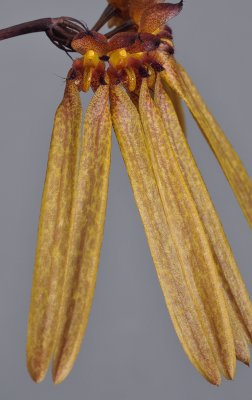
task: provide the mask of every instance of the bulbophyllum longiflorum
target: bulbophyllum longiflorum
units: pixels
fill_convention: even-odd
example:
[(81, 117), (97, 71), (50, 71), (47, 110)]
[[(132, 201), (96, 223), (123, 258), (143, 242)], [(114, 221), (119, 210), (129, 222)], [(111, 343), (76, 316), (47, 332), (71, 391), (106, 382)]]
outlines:
[[(184, 101), (194, 117), (217, 159), (235, 194), (248, 223), (252, 226), (252, 182), (238, 156), (205, 104), (185, 70), (175, 59), (172, 31), (166, 23), (182, 11), (183, 1), (173, 4), (152, 0), (110, 0), (104, 12), (92, 29), (76, 19), (67, 17), (42, 19), (0, 30), (0, 40), (33, 32), (44, 32), (56, 46), (65, 51), (79, 53), (67, 76), (64, 97), (56, 113), (51, 142), (40, 216), (32, 293), (28, 327), (27, 352), (27, 364), (31, 377), (37, 382), (43, 381), (52, 360), (54, 383), (61, 383), (71, 370), (79, 351), (88, 320), (94, 292), (103, 233), (107, 198), (111, 151), (111, 132), (113, 127), (122, 153), (167, 307), (180, 342), (193, 365), (211, 384), (220, 385), (222, 377), (234, 379), (236, 359), (248, 365), (250, 361), (249, 345), (252, 339), (252, 311), (251, 302), (220, 221), (188, 144), (180, 99)], [(82, 111), (79, 92), (93, 90), (94, 94), (84, 116), (84, 134), (81, 140)], [(111, 30), (106, 35), (98, 32), (107, 22)]]

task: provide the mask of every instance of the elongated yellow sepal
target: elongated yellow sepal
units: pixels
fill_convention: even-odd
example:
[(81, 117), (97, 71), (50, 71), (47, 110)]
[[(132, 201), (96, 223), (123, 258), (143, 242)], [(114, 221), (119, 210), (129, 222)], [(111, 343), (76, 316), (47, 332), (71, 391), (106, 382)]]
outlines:
[(59, 383), (66, 378), (71, 369), (79, 351), (87, 323), (95, 287), (98, 265), (103, 233), (107, 198), (111, 151), (111, 120), (109, 106), (108, 87), (102, 86), (96, 92), (86, 112), (84, 124), (84, 136), (77, 183), (73, 203), (70, 225), (70, 232), (67, 252), (65, 282), (63, 286), (63, 297), (60, 311), (59, 324), (53, 364), (53, 378), (55, 383)]
[(233, 255), (220, 221), (198, 168), (190, 149), (188, 143), (183, 134), (174, 108), (171, 100), (163, 87), (162, 82), (158, 79), (156, 84), (155, 95), (155, 101), (160, 111), (163, 122), (168, 136), (173, 149), (176, 154), (181, 170), (193, 197), (194, 201), (208, 237), (214, 255), (225, 292), (226, 301), (231, 319), (234, 336), (236, 343), (236, 353), (239, 360), (243, 361), (247, 364), (249, 359), (249, 355), (246, 337), (248, 332), (251, 341), (252, 337), (252, 307), (251, 302)]
[(202, 98), (186, 72), (172, 57), (169, 58), (163, 57), (165, 70), (167, 71), (162, 72), (162, 78), (171, 88), (177, 92), (187, 105), (205, 137), (212, 149), (235, 194), (243, 212), (249, 223), (252, 227), (252, 181), (238, 156), (218, 124), (212, 115), (208, 110)]
[[(181, 103), (181, 99), (177, 93), (169, 87), (167, 85), (166, 90), (173, 104), (174, 110), (175, 108), (176, 114), (178, 119), (182, 130), (185, 135), (186, 135), (186, 124), (184, 111)], [(159, 76), (158, 79), (159, 81)]]
[(64, 273), (64, 268), (69, 231), (69, 224), (78, 159), (80, 136), (80, 130), (82, 114), (79, 93), (74, 83), (68, 80), (63, 100), (56, 113), (50, 148), (46, 177), (44, 188), (40, 215), (33, 284), (28, 327), (27, 350), (27, 365), (32, 378), (38, 383), (45, 377), (52, 355), (58, 318), (58, 314), (61, 298)]
[[(193, 284), (189, 285), (185, 272), (184, 260), (180, 258), (180, 250), (174, 242), (172, 227), (168, 224), (163, 204), (146, 145), (146, 140), (138, 112), (128, 96), (121, 87), (117, 86), (111, 90), (112, 119), (116, 134), (129, 176), (138, 208), (141, 216), (152, 256), (168, 309), (178, 336), (189, 358), (195, 367), (213, 384), (220, 384), (221, 378), (217, 362), (214, 357), (212, 347), (208, 339), (208, 334), (205, 330), (204, 323), (199, 316), (198, 307), (195, 301), (194, 290), (197, 291)], [(223, 353), (229, 366), (229, 373), (233, 375), (234, 371), (234, 354), (231, 330), (225, 314), (225, 304), (221, 312), (222, 304), (221, 298), (215, 286), (214, 291), (216, 295), (216, 310), (207, 310), (220, 318), (215, 328), (219, 331), (223, 328), (222, 335), (219, 339), (223, 345)], [(194, 265), (195, 268), (207, 269), (201, 265)], [(189, 232), (188, 241), (192, 238)], [(213, 305), (213, 299), (209, 304)]]
[(183, 273), (191, 294), (206, 337), (213, 351), (216, 362), (224, 376), (230, 379), (234, 378), (235, 368), (235, 354), (233, 337), (222, 289), (216, 267), (208, 240), (194, 201), (182, 173), (175, 153), (171, 145), (158, 109), (151, 97), (146, 82), (143, 81), (140, 94), (139, 105), (140, 113), (153, 168), (163, 205), (171, 236), (182, 263)]

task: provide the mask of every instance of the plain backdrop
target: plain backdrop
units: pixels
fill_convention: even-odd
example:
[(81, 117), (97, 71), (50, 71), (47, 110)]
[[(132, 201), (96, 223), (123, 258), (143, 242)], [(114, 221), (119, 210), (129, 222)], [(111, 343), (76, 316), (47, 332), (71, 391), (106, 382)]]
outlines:
[[(235, 382), (224, 382), (220, 388), (213, 387), (205, 381), (190, 364), (179, 343), (168, 316), (129, 183), (117, 144), (113, 142), (112, 164), (106, 224), (96, 291), (89, 323), (82, 349), (72, 372), (66, 381), (58, 387), (53, 384), (49, 373), (45, 381), (39, 385), (33, 384), (26, 370), (25, 349), (27, 321), (39, 209), (54, 113), (63, 95), (65, 77), (72, 61), (62, 52), (54, 47), (43, 34), (32, 34), (0, 43), (0, 263), (0, 400), (7, 400), (101, 400), (224, 400), (251, 399), (252, 375), (250, 368), (238, 364)], [(192, 76), (207, 103), (252, 175), (251, 152), (252, 148), (251, 123), (252, 106), (251, 102), (252, 84), (251, 74), (252, 2), (248, 0), (187, 0), (182, 14), (172, 21), (178, 58)], [(189, 139), (222, 221), (250, 293), (252, 293), (251, 232), (227, 183), (215, 159), (191, 118), (187, 122)], [(103, 10), (106, 1), (100, 0), (1, 0), (0, 28), (37, 18), (67, 15), (81, 19), (91, 26)], [(85, 105), (91, 96), (86, 95), (84, 99)]]

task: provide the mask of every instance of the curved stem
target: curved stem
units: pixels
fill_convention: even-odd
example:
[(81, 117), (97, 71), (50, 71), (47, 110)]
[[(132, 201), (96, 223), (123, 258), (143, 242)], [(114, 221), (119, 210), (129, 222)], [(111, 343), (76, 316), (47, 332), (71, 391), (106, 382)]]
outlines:
[(0, 40), (3, 40), (30, 33), (41, 32), (47, 31), (53, 23), (54, 20), (51, 18), (45, 18), (41, 19), (36, 20), (23, 23), (3, 29), (0, 30)]
[(22, 35), (31, 33), (40, 32), (45, 32), (54, 45), (63, 50), (67, 52), (74, 51), (71, 46), (71, 42), (79, 33), (83, 33), (87, 30), (86, 26), (80, 21), (76, 19), (69, 17), (63, 17), (56, 18), (45, 18), (27, 22), (13, 26), (0, 30), (0, 41)]

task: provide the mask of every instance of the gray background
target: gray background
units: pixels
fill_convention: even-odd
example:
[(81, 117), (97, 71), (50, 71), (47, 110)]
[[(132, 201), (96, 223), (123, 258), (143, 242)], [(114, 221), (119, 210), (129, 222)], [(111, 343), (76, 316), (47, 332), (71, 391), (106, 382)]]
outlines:
[[(64, 77), (71, 63), (64, 53), (54, 48), (43, 34), (36, 34), (0, 43), (0, 122), (1, 126), (0, 145), (0, 341), (0, 400), (63, 400), (67, 399), (110, 400), (150, 400), (154, 399), (189, 400), (251, 399), (252, 371), (239, 363), (235, 382), (226, 382), (219, 388), (209, 385), (191, 366), (179, 344), (167, 314), (137, 210), (135, 206), (125, 169), (117, 145), (114, 140), (107, 218), (96, 293), (83, 347), (71, 375), (62, 385), (54, 386), (49, 375), (44, 383), (35, 386), (26, 372), (25, 359), (26, 329), (38, 216), (54, 112), (63, 94), (64, 82), (60, 77)], [(177, 57), (190, 73), (251, 174), (251, 102), (252, 84), (251, 73), (252, 3), (248, 0), (194, 0), (186, 2), (183, 13), (172, 22), (177, 46)], [(252, 293), (251, 234), (231, 191), (213, 156), (192, 121), (188, 120), (189, 138), (225, 228), (250, 293)], [(81, 18), (91, 26), (104, 7), (104, 0), (7, 0), (1, 0), (0, 27), (42, 17), (66, 15)]]

